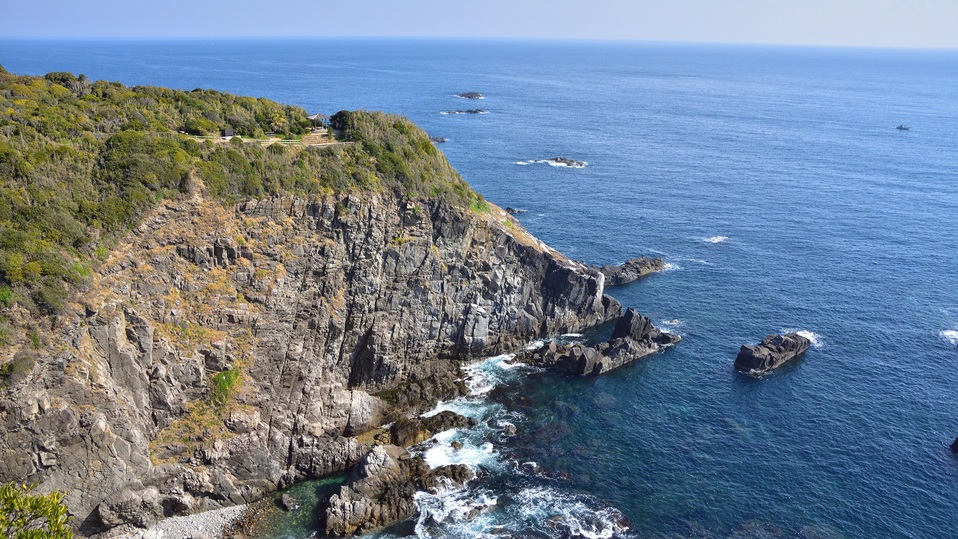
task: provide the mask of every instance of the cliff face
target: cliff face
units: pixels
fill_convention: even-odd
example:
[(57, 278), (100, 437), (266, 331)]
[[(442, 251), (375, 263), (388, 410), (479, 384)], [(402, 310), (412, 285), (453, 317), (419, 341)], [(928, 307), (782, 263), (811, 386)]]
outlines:
[(277, 486), (341, 471), (358, 461), (382, 424), (396, 416), (430, 407), (436, 400), (456, 394), (459, 361), (517, 348), (538, 337), (582, 329), (621, 314), (618, 303), (604, 295), (602, 274), (561, 256), (528, 235), (515, 220), (496, 207), (477, 214), (438, 202), (401, 200), (390, 194), (312, 198), (268, 198), (230, 207), (196, 198), (162, 204), (106, 261), (70, 313), (61, 319), (50, 350), (19, 351), (36, 357), (32, 370), (4, 390), (0, 402), (0, 481), (40, 481), (41, 490), (63, 489), (76, 522), (91, 530), (127, 523), (144, 524), (162, 516), (251, 501)]

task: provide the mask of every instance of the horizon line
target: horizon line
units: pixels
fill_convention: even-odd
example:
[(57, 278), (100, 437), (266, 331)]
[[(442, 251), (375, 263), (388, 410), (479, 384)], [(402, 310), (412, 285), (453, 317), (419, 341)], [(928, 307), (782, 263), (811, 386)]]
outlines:
[(676, 45), (756, 47), (877, 50), (942, 51), (958, 51), (958, 46), (950, 47), (938, 47), (914, 45), (829, 44), (825, 43), (767, 42), (704, 41), (680, 40), (653, 40), (631, 39), (539, 37), (509, 36), (416, 36), (394, 35), (390, 36), (372, 35), (336, 35), (330, 36), (300, 35), (296, 36), (284, 35), (165, 36), (164, 36), (6, 36), (0, 37), (0, 42), (25, 41), (71, 42), (76, 41), (155, 41), (256, 40), (336, 40), (431, 41), (516, 42), (531, 43), (535, 42), (552, 43)]

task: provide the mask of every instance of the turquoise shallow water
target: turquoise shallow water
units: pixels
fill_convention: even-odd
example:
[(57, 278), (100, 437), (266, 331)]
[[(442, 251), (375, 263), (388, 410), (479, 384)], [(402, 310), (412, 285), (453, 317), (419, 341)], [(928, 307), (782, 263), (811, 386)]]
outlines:
[[(485, 498), (485, 515), (470, 523), (436, 508), (442, 500), (422, 500), (441, 524), (420, 524), (419, 535), (492, 533), (499, 527), (545, 537), (574, 533), (568, 522), (583, 522), (583, 535), (732, 536), (958, 537), (958, 463), (946, 447), (958, 434), (958, 115), (958, 52), (736, 47), (674, 45), (340, 40), (339, 41), (0, 42), (0, 62), (10, 71), (35, 74), (62, 69), (133, 84), (215, 88), (294, 103), (327, 115), (343, 108), (383, 109), (406, 115), (435, 135), (451, 139), (441, 147), (464, 177), (492, 202), (529, 210), (518, 217), (531, 232), (571, 256), (590, 263), (619, 262), (636, 255), (663, 255), (674, 269), (610, 292), (660, 323), (673, 319), (684, 341), (673, 349), (598, 379), (582, 380), (489, 367), (501, 385), (475, 401), (488, 427), (463, 436), (478, 451), (469, 458), (490, 472), (448, 509)], [(818, 342), (800, 363), (759, 381), (736, 375), (731, 366), (739, 345), (783, 329), (813, 331)], [(515, 163), (557, 156), (587, 161), (583, 170)], [(442, 110), (486, 108), (486, 115), (441, 115)], [(481, 91), (487, 99), (469, 102), (452, 96), (462, 91)], [(502, 438), (500, 421), (515, 422), (520, 436)], [(632, 521), (628, 532), (612, 525), (618, 514)], [(538, 472), (523, 473), (520, 463), (537, 462)], [(602, 516), (593, 531), (585, 531), (591, 514)]]

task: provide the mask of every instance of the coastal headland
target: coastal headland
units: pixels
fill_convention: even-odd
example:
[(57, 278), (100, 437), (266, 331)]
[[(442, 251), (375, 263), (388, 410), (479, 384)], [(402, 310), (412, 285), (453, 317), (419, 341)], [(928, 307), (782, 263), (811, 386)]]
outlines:
[[(365, 479), (382, 471), (429, 489), (429, 471), (390, 448), (431, 430), (385, 430), (463, 392), (460, 369), (469, 360), (521, 348), (533, 340), (579, 331), (622, 316), (620, 303), (606, 294), (604, 273), (556, 252), (526, 232), (516, 219), (469, 188), (421, 129), (399, 116), (359, 111), (337, 113), (331, 120), (342, 144), (291, 147), (234, 141), (225, 144), (199, 143), (193, 137), (230, 129), (255, 140), (268, 132), (298, 135), (311, 129), (306, 110), (207, 90), (187, 92), (92, 81), (61, 72), (39, 77), (15, 77), (0, 69), (0, 161), (6, 226), (2, 254), (3, 339), (0, 348), (0, 481), (38, 483), (39, 492), (62, 491), (78, 532), (88, 534), (145, 528), (163, 518), (254, 502), (277, 488), (353, 469), (353, 492), (376, 493)], [(636, 358), (671, 342), (631, 310), (621, 336)], [(349, 514), (337, 516), (347, 525), (328, 532), (341, 535), (390, 523), (384, 511), (369, 509), (379, 520), (359, 522)], [(408, 498), (396, 502), (395, 518), (408, 517)], [(467, 481), (458, 469), (444, 476)]]

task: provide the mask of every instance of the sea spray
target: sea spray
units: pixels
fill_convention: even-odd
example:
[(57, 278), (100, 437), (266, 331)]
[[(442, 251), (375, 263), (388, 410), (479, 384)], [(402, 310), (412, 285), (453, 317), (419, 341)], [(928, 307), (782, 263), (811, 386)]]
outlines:
[[(448, 410), (476, 419), (480, 424), (470, 429), (451, 429), (437, 434), (430, 439), (411, 448), (412, 452), (421, 455), (432, 468), (453, 464), (464, 464), (476, 473), (477, 479), (460, 487), (447, 482), (433, 492), (418, 492), (415, 499), (419, 513), (412, 531), (417, 538), (455, 538), (500, 537), (504, 534), (522, 536), (608, 538), (619, 536), (628, 530), (627, 519), (615, 508), (603, 504), (591, 497), (556, 488), (555, 481), (541, 474), (537, 466), (522, 466), (502, 453), (524, 416), (489, 398), (491, 392), (504, 385), (521, 386), (521, 378), (540, 370), (512, 361), (514, 353), (489, 358), (466, 368), (465, 382), (470, 395), (441, 403), (424, 415), (429, 416)], [(378, 537), (396, 537), (392, 532), (385, 532)], [(538, 341), (531, 348), (541, 345)]]

